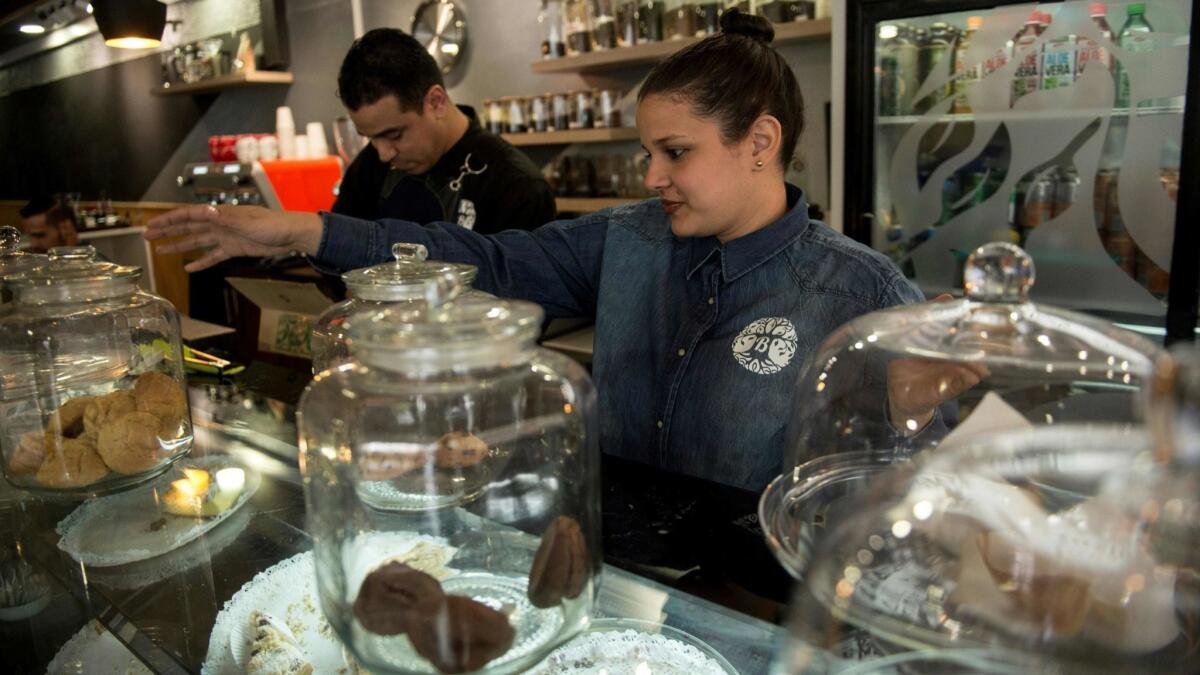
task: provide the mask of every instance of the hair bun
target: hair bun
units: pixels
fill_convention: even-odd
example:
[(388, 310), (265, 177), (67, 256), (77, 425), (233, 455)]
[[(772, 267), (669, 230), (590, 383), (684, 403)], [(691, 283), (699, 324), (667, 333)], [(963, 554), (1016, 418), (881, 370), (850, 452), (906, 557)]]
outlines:
[(771, 23), (763, 17), (744, 13), (735, 7), (724, 12), (720, 20), (720, 26), (723, 33), (744, 36), (768, 45), (774, 40), (775, 31)]

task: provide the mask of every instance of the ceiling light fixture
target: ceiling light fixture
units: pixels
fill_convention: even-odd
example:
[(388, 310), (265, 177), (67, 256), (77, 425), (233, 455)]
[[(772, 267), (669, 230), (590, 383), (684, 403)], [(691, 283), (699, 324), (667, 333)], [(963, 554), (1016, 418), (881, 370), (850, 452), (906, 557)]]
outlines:
[(45, 33), (46, 31), (45, 27), (39, 24), (21, 24), (18, 30), (22, 33), (32, 35), (39, 35)]
[(93, 4), (93, 15), (106, 44), (111, 47), (130, 49), (145, 49), (159, 46), (166, 21), (167, 6), (156, 0), (96, 0)]

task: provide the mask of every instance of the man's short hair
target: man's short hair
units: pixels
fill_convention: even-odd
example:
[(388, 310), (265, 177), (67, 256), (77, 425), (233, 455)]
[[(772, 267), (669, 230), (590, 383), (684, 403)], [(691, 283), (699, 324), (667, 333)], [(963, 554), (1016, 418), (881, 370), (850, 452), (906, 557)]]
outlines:
[(46, 224), (56, 226), (64, 222), (68, 222), (77, 229), (78, 225), (75, 211), (71, 208), (60, 198), (47, 195), (38, 195), (29, 201), (19, 212), (22, 219), (28, 219), (45, 213)]
[(434, 59), (416, 39), (398, 29), (380, 28), (368, 32), (353, 42), (340, 67), (337, 94), (347, 108), (352, 111), (376, 102), (388, 95), (393, 95), (399, 100), (402, 110), (422, 112), (425, 96), (430, 88), (436, 85), (444, 86), (443, 77)]
[(31, 199), (20, 209), (19, 213), (21, 217), (27, 219), (48, 212), (57, 205), (57, 200), (47, 194), (39, 194)]

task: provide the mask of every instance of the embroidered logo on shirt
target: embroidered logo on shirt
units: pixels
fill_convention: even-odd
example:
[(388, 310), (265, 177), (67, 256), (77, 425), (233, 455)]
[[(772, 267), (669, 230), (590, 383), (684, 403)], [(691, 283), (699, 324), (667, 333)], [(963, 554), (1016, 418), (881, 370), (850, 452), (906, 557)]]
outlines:
[(733, 356), (738, 363), (751, 372), (763, 375), (769, 375), (779, 372), (791, 362), (797, 350), (797, 333), (795, 327), (788, 319), (779, 317), (770, 317), (753, 321), (739, 333), (732, 343)]
[(476, 221), (476, 212), (475, 205), (469, 200), (464, 198), (460, 200), (458, 208), (457, 224), (467, 229), (473, 229)]

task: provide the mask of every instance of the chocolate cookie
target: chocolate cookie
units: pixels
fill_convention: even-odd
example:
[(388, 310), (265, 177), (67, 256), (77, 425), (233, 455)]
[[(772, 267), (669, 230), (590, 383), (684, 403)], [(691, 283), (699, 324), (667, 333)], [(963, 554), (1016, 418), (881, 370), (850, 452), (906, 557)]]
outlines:
[(103, 396), (95, 397), (86, 404), (83, 420), (85, 432), (93, 436), (98, 435), (104, 427), (115, 421), (136, 410), (136, 404), (134, 396), (128, 391), (118, 390)]
[(552, 522), (543, 535), (532, 565), (528, 587), (528, 597), (533, 605), (540, 608), (549, 608), (560, 604), (564, 598), (575, 598), (581, 594), (591, 575), (591, 563), (586, 542), (578, 522), (568, 516), (560, 516)]
[(8, 470), (11, 475), (26, 475), (38, 471), (44, 461), (46, 444), (46, 433), (39, 431), (33, 431), (23, 434), (20, 438), (16, 449), (13, 453), (8, 464)]
[(489, 449), (486, 443), (477, 437), (464, 432), (450, 432), (439, 439), (435, 460), (437, 468), (456, 468), (473, 466), (488, 456)]
[(489, 662), (507, 652), (515, 639), (515, 631), (504, 614), (464, 596), (446, 595), (433, 613), (423, 613), (420, 620), (413, 618), (409, 626), (409, 638), (416, 652), (428, 660), (442, 673), (460, 673), (477, 671)]
[(420, 452), (407, 453), (393, 452), (369, 452), (360, 456), (358, 463), (361, 476), (363, 480), (377, 481), (394, 479), (409, 473), (422, 467), (426, 464), (426, 456)]
[(353, 607), (354, 615), (366, 630), (381, 635), (398, 635), (406, 632), (414, 612), (418, 615), (433, 613), (442, 600), (443, 592), (438, 581), (431, 576), (399, 562), (392, 562), (370, 572), (361, 585)]
[(185, 391), (172, 377), (160, 372), (149, 372), (137, 377), (133, 390), (137, 410), (155, 415), (162, 423), (164, 431), (176, 428), (187, 412), (187, 400)]
[(44, 486), (56, 488), (79, 487), (97, 482), (108, 473), (108, 469), (89, 440), (85, 438), (74, 439), (57, 437), (52, 435), (47, 438), (45, 457), (36, 475), (37, 481)]
[(124, 474), (137, 474), (152, 468), (160, 462), (159, 418), (147, 412), (131, 412), (101, 428), (97, 442), (97, 450), (106, 465), (114, 471)]

